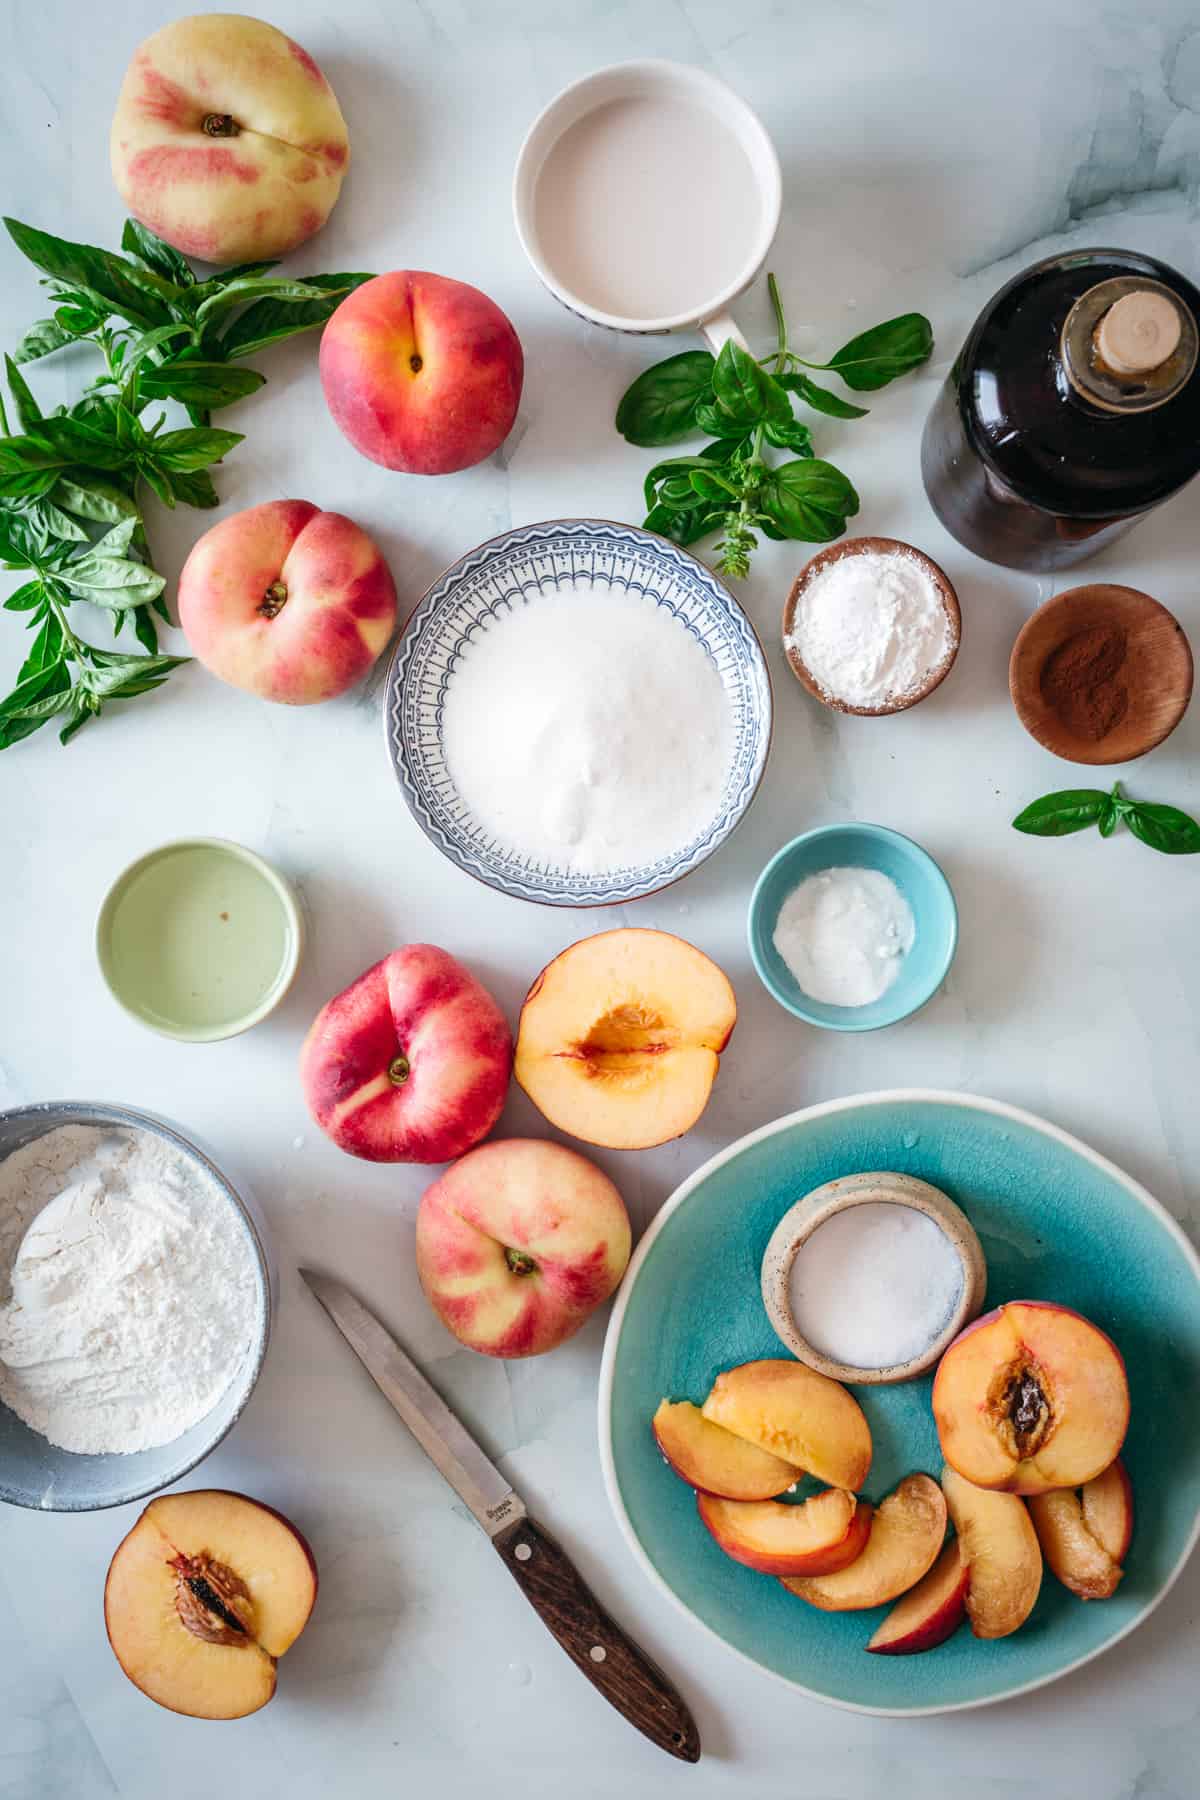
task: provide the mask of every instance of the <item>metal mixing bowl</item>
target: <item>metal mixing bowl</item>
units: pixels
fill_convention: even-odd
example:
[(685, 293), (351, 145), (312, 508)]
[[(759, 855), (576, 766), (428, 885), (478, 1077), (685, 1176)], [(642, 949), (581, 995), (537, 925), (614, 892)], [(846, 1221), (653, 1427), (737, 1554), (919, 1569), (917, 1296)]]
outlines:
[(231, 1429), (252, 1393), (267, 1353), (277, 1281), (263, 1222), (251, 1197), (237, 1190), (208, 1154), (169, 1121), (128, 1106), (69, 1101), (40, 1103), (0, 1112), (0, 1163), (16, 1149), (62, 1125), (113, 1126), (155, 1134), (209, 1175), (246, 1234), (256, 1271), (256, 1307), (250, 1342), (241, 1368), (214, 1409), (187, 1431), (166, 1445), (128, 1454), (82, 1455), (54, 1447), (0, 1403), (0, 1501), (51, 1511), (92, 1511), (137, 1501), (172, 1485), (209, 1454)]

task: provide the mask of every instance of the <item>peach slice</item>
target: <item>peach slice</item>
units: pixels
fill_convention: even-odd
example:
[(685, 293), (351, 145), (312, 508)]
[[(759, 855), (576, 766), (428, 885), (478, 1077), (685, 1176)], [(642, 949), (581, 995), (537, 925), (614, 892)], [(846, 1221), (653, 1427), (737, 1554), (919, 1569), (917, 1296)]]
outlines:
[(272, 1508), (222, 1489), (166, 1495), (151, 1501), (113, 1555), (105, 1587), (104, 1610), (109, 1642), (125, 1674), (143, 1693), (170, 1710), (199, 1718), (228, 1719), (246, 1716), (268, 1703), (276, 1688), (276, 1659), (288, 1649), (306, 1625), (316, 1597), (317, 1573), (311, 1550), (296, 1528)]
[(616, 1149), (638, 1149), (658, 1145), (686, 1133), (704, 1111), (723, 1051), (737, 1021), (733, 987), (715, 963), (684, 940), (659, 930), (631, 928), (599, 933), (568, 948), (542, 971), (528, 992), (521, 1015), (514, 1072), (518, 1082), (549, 1122), (589, 1143)]
[(823, 1575), (838, 1571), (859, 1558), (870, 1534), (872, 1509), (870, 1505), (839, 1489), (827, 1489), (794, 1506), (775, 1501), (737, 1502), (703, 1493), (696, 1495), (699, 1516), (722, 1550), (733, 1559), (757, 1571), (778, 1576)]
[(1116, 1563), (1123, 1563), (1132, 1538), (1134, 1518), (1132, 1487), (1128, 1473), (1121, 1459), (1117, 1458), (1103, 1473), (1083, 1485), (1081, 1492), (1082, 1521), (1085, 1527)]
[(1013, 1494), (975, 1487), (949, 1466), (942, 1473), (943, 1490), (969, 1576), (966, 1607), (974, 1636), (985, 1640), (1008, 1636), (1023, 1624), (1036, 1602), (1042, 1579), (1042, 1554), (1027, 1507)]
[(972, 1485), (1026, 1495), (1076, 1487), (1100, 1474), (1118, 1456), (1129, 1422), (1129, 1395), (1123, 1359), (1109, 1338), (1080, 1314), (1047, 1302), (1008, 1302), (966, 1328), (944, 1354), (933, 1385), (932, 1406), (945, 1460)]
[(922, 1579), (898, 1601), (874, 1633), (865, 1648), (872, 1653), (890, 1655), (921, 1653), (937, 1647), (956, 1631), (965, 1617), (965, 1603), (968, 1585), (968, 1572), (956, 1539), (946, 1544), (934, 1565)]
[(703, 1417), (836, 1488), (857, 1492), (866, 1480), (872, 1457), (871, 1433), (862, 1409), (844, 1386), (800, 1363), (781, 1359), (765, 1359), (738, 1366), (719, 1375), (702, 1407)]
[(1044, 1559), (1060, 1582), (1083, 1600), (1104, 1599), (1114, 1594), (1123, 1574), (1121, 1567), (1087, 1528), (1078, 1494), (1064, 1489), (1030, 1497), (1027, 1503)]
[(652, 1427), (659, 1449), (674, 1472), (698, 1491), (737, 1501), (771, 1500), (801, 1479), (803, 1471), (704, 1418), (699, 1408), (691, 1403), (662, 1400), (653, 1418)]
[(935, 1480), (919, 1472), (904, 1478), (874, 1512), (869, 1536), (860, 1557), (839, 1572), (809, 1578), (785, 1579), (784, 1586), (810, 1604), (826, 1611), (864, 1610), (895, 1599), (919, 1582), (937, 1558), (945, 1537), (947, 1512), (945, 1499)]

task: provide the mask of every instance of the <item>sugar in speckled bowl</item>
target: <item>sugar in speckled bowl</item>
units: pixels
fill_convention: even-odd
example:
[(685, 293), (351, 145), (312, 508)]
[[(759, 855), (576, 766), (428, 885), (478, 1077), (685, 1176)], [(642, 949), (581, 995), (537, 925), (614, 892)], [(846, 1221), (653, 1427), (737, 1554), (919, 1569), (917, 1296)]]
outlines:
[(236, 1216), (247, 1238), (256, 1271), (257, 1301), (250, 1342), (241, 1368), (216, 1406), (185, 1433), (165, 1445), (128, 1454), (82, 1455), (53, 1446), (0, 1403), (0, 1501), (45, 1511), (83, 1512), (132, 1503), (173, 1485), (221, 1442), (239, 1417), (257, 1382), (267, 1352), (277, 1280), (263, 1222), (251, 1196), (236, 1188), (203, 1148), (165, 1119), (137, 1109), (113, 1104), (65, 1101), (40, 1103), (0, 1112), (0, 1161), (33, 1139), (63, 1125), (110, 1126), (156, 1134), (206, 1173)]
[[(609, 1323), (602, 1366), (599, 1414), (601, 1465), (614, 1512), (641, 1572), (714, 1642), (708, 1653), (713, 1679), (720, 1681), (720, 1645), (779, 1677), (797, 1691), (853, 1709), (907, 1716), (976, 1706), (1040, 1687), (1110, 1649), (1145, 1619), (1173, 1584), (1200, 1535), (1200, 1259), (1176, 1221), (1133, 1179), (1065, 1132), (1020, 1110), (963, 1094), (899, 1090), (832, 1101), (777, 1120), (728, 1147), (688, 1178), (660, 1210), (638, 1246)], [(999, 1642), (977, 1641), (965, 1627), (932, 1652), (906, 1656), (870, 1656), (863, 1647), (886, 1610), (823, 1614), (722, 1553), (697, 1516), (695, 1497), (658, 1454), (649, 1421), (663, 1396), (701, 1402), (719, 1371), (744, 1361), (781, 1354), (759, 1292), (761, 1259), (777, 1223), (798, 1198), (832, 1179), (883, 1168), (907, 1173), (940, 1187), (962, 1208), (981, 1239), (988, 1266), (987, 1307), (1015, 1298), (1054, 1299), (1080, 1311), (1111, 1335), (1125, 1358), (1132, 1396), (1132, 1421), (1122, 1453), (1134, 1486), (1136, 1522), (1124, 1580), (1112, 1599), (1083, 1604), (1047, 1573), (1034, 1612), (1020, 1631)], [(908, 1383), (855, 1390), (873, 1432), (874, 1458), (864, 1493), (875, 1503), (914, 1469), (938, 1475), (943, 1464), (930, 1408), (930, 1376)], [(1135, 1651), (1120, 1664), (1135, 1689), (1142, 1671)]]

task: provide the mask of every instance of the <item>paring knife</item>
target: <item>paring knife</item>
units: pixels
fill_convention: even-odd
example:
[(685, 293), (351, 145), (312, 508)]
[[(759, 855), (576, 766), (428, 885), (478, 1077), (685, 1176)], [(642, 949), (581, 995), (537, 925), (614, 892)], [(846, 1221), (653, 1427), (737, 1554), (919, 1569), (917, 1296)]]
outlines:
[(536, 1613), (579, 1669), (617, 1711), (661, 1749), (681, 1760), (694, 1763), (700, 1758), (699, 1734), (689, 1709), (677, 1690), (600, 1606), (564, 1552), (527, 1513), (525, 1504), (486, 1456), (419, 1369), (368, 1309), (339, 1281), (302, 1269), (300, 1274), (398, 1415), (445, 1479), (467, 1505)]

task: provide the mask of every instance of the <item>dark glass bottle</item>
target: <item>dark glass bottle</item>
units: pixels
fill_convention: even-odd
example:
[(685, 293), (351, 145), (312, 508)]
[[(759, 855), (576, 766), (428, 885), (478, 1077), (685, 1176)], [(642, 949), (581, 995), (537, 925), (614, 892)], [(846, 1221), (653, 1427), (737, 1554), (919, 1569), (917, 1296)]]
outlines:
[(922, 473), (929, 500), (945, 527), (964, 545), (987, 560), (1023, 569), (1052, 570), (1082, 561), (1200, 472), (1199, 291), (1179, 273), (1154, 259), (1119, 250), (1092, 249), (1046, 259), (1021, 272), (992, 299), (979, 316), (930, 413), (922, 439)]

